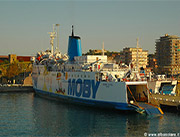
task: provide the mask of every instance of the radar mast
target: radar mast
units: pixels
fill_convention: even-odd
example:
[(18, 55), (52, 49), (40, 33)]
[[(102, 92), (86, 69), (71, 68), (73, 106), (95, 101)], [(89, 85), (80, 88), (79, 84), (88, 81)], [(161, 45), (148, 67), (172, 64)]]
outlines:
[(50, 34), (50, 40), (51, 50), (51, 54), (53, 54), (54, 44), (54, 40), (56, 36), (56, 31), (55, 33), (54, 27), (55, 25), (53, 23), (53, 31), (48, 33)]

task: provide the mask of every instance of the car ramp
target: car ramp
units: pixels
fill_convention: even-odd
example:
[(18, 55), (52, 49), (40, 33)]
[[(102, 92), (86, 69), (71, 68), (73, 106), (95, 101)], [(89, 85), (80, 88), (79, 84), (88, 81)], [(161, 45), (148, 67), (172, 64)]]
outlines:
[(149, 115), (159, 115), (160, 113), (160, 115), (164, 114), (160, 107), (159, 106), (151, 105), (153, 104), (143, 103), (139, 103), (139, 107), (140, 105), (143, 109), (144, 107), (145, 112)]
[[(144, 113), (148, 115), (162, 115), (164, 114), (159, 105), (155, 105), (147, 102), (138, 102), (136, 98), (134, 96), (130, 88), (129, 87), (128, 85), (127, 88), (133, 100), (134, 101), (129, 101), (129, 106), (133, 108), (139, 113), (144, 114)], [(149, 95), (153, 96), (150, 94), (152, 93), (150, 93), (148, 88), (146, 86), (146, 88), (149, 93)], [(153, 97), (151, 98), (155, 101), (153, 102), (156, 102)]]

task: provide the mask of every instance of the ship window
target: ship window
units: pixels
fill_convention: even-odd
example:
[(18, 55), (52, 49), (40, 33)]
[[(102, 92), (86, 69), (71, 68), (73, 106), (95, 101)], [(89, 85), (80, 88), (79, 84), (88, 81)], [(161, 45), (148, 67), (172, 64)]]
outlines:
[(81, 77), (83, 77), (82, 74)]
[(86, 77), (86, 75), (83, 76)]
[(72, 76), (73, 78), (73, 75)]
[(90, 78), (90, 75), (88, 75), (88, 78)]

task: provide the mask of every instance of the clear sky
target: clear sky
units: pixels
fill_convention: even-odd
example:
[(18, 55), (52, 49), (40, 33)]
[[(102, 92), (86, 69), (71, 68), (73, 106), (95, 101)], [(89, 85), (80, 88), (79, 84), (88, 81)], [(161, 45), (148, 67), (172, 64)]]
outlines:
[(12, 54), (23, 55), (35, 55), (39, 51), (50, 48), (48, 31), (49, 33), (52, 29), (52, 24), (60, 24), (60, 49), (63, 53), (67, 53), (68, 41), (68, 37), (71, 33), (71, 25), (74, 24), (75, 34), (81, 36), (82, 51), (86, 52), (90, 49), (102, 49), (102, 43), (104, 40), (105, 49), (112, 51), (120, 51), (125, 47), (136, 47), (136, 38), (139, 37), (139, 43), (142, 48), (149, 51), (149, 53), (155, 53), (155, 40), (167, 33), (171, 35), (176, 35), (180, 36), (180, 1), (164, 0), (155, 1), (140, 0), (142, 1), (132, 0), (125, 1), (121, 0), (111, 1), (106, 0), (92, 1), (88, 0), (82, 1), (78, 0), (70, 1), (45, 1), (41, 0), (35, 1), (22, 0), (20, 1), (12, 0), (4, 1), (0, 0), (0, 55)]

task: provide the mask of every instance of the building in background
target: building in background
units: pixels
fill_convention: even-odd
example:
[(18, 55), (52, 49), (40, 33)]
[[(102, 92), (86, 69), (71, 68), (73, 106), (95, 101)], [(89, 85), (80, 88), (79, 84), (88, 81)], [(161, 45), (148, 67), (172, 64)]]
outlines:
[(146, 50), (141, 49), (143, 48), (131, 48), (127, 47), (122, 50), (124, 51), (120, 53), (120, 58), (123, 64), (124, 62), (127, 65), (129, 65), (131, 62), (133, 66), (135, 69), (136, 67), (141, 68), (141, 67), (146, 68), (146, 67), (148, 63), (147, 59), (148, 53), (148, 51)]
[(158, 72), (160, 74), (175, 75), (180, 74), (180, 37), (179, 37), (175, 35), (171, 35), (165, 34), (165, 36), (163, 36), (156, 40), (156, 51), (155, 55), (157, 60)]
[(0, 55), (0, 64), (6, 62), (8, 62), (9, 58), (7, 55)]
[(32, 56), (17, 56), (17, 60), (20, 62), (27, 62), (31, 61)]
[(9, 63), (11, 64), (15, 62), (17, 62), (17, 58), (16, 54), (9, 54)]
[[(119, 63), (120, 61), (120, 52), (116, 52), (112, 51), (113, 52), (104, 49), (104, 55), (107, 55), (107, 59), (109, 63), (110, 62)], [(83, 55), (103, 55), (103, 49), (101, 50), (96, 49), (94, 50), (91, 49), (86, 53)]]
[(15, 54), (11, 54), (7, 55), (0, 55), (0, 64), (3, 63), (7, 62), (5, 63), (9, 62), (7, 63), (13, 63), (17, 61), (20, 62), (30, 62), (32, 57), (33, 56), (18, 56)]
[(157, 60), (155, 56), (155, 54), (149, 54), (148, 57), (148, 66), (147, 67), (151, 69), (153, 72), (157, 73), (157, 68), (158, 68), (157, 64)]

